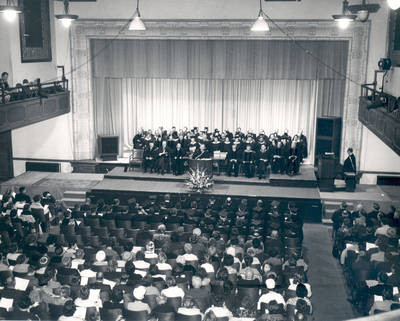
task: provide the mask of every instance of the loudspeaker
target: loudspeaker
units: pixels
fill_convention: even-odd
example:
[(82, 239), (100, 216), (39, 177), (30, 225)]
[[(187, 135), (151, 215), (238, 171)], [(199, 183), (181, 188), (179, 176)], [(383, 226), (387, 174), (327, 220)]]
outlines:
[(337, 158), (340, 158), (341, 137), (342, 127), (342, 117), (318, 117), (317, 120), (316, 132), (315, 155), (315, 164), (318, 164), (318, 158), (326, 153), (334, 153)]
[(106, 161), (113, 160), (117, 160), (117, 157), (119, 153), (119, 136), (107, 136), (99, 135), (98, 138), (98, 149), (100, 158)]

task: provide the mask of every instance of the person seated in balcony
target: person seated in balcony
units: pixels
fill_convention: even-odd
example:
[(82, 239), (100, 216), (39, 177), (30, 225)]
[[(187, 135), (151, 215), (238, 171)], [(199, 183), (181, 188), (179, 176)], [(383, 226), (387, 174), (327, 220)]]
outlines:
[(10, 87), (8, 81), (8, 76), (9, 76), (8, 72), (3, 72), (1, 75), (0, 82), (0, 86), (2, 90), (4, 90), (8, 91)]
[(10, 88), (8, 81), (8, 76), (10, 75), (6, 72), (4, 72), (1, 74), (0, 83), (0, 103), (7, 103), (10, 101), (11, 97), (8, 93), (8, 92)]

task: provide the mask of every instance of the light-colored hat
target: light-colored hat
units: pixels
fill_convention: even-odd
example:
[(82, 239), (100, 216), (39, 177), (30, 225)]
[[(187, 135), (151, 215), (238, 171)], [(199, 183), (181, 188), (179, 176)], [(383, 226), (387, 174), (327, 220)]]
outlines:
[(138, 287), (134, 289), (133, 294), (134, 298), (138, 300), (143, 300), (146, 292), (146, 288), (143, 286), (138, 286)]
[(133, 256), (134, 255), (130, 252), (126, 251), (122, 253), (121, 257), (123, 261), (128, 261), (132, 260)]
[(235, 257), (236, 251), (234, 247), (228, 247), (226, 250), (226, 252), (227, 254)]
[(271, 290), (275, 288), (275, 284), (276, 284), (274, 279), (269, 278), (269, 280), (268, 278), (265, 282), (267, 289), (270, 289)]
[(106, 257), (106, 253), (103, 251), (101, 250), (97, 252), (96, 255), (96, 261), (101, 262), (105, 261)]
[(202, 232), (201, 231), (199, 228), (195, 228), (194, 230), (193, 228), (193, 234), (199, 236), (200, 236)]

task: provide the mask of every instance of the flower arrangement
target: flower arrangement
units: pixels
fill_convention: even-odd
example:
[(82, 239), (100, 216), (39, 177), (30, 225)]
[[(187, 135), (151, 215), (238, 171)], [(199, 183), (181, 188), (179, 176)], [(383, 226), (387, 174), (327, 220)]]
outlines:
[(212, 187), (213, 183), (212, 177), (205, 170), (201, 170), (198, 168), (195, 170), (190, 169), (188, 181), (187, 180), (186, 184), (191, 190), (201, 193)]

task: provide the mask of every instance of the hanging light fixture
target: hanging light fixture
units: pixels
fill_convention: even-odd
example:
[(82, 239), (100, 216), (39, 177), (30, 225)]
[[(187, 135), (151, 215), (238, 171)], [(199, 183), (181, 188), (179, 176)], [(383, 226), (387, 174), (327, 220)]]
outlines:
[(400, 8), (400, 0), (387, 0), (388, 6), (393, 10), (398, 10), (396, 9)]
[(139, 0), (137, 0), (137, 4), (135, 13), (133, 18), (129, 25), (129, 30), (141, 31), (146, 30), (145, 24), (143, 22), (140, 15), (139, 6)]
[(6, 5), (1, 5), (0, 8), (0, 13), (2, 13), (4, 15), (5, 19), (9, 21), (10, 22), (14, 21), (18, 15), (19, 14), (23, 11), (21, 9), (19, 6), (14, 4), (14, 1), (10, 0), (7, 0)]
[(79, 16), (77, 15), (75, 15), (69, 14), (69, 0), (63, 0), (64, 8), (64, 14), (58, 15), (56, 15), (56, 18), (61, 21), (62, 25), (66, 28), (69, 28), (74, 20), (77, 20)]
[(260, 5), (259, 12), (258, 16), (256, 20), (251, 28), (251, 31), (258, 32), (266, 32), (270, 31), (269, 25), (268, 24), (266, 20), (266, 15), (262, 9), (262, 0), (259, 1)]
[(358, 19), (362, 22), (363, 22), (367, 21), (370, 13), (374, 13), (378, 11), (380, 9), (380, 5), (378, 4), (371, 4), (366, 2), (366, 0), (362, 0), (362, 3), (359, 5), (350, 5), (349, 4), (348, 9), (351, 13), (356, 14)]
[(338, 23), (339, 28), (344, 29), (346, 29), (352, 21), (353, 22), (357, 17), (357, 15), (351, 14), (348, 11), (348, 2), (349, 1), (345, 0), (343, 1), (343, 5), (342, 14), (336, 15), (332, 15), (333, 19)]

